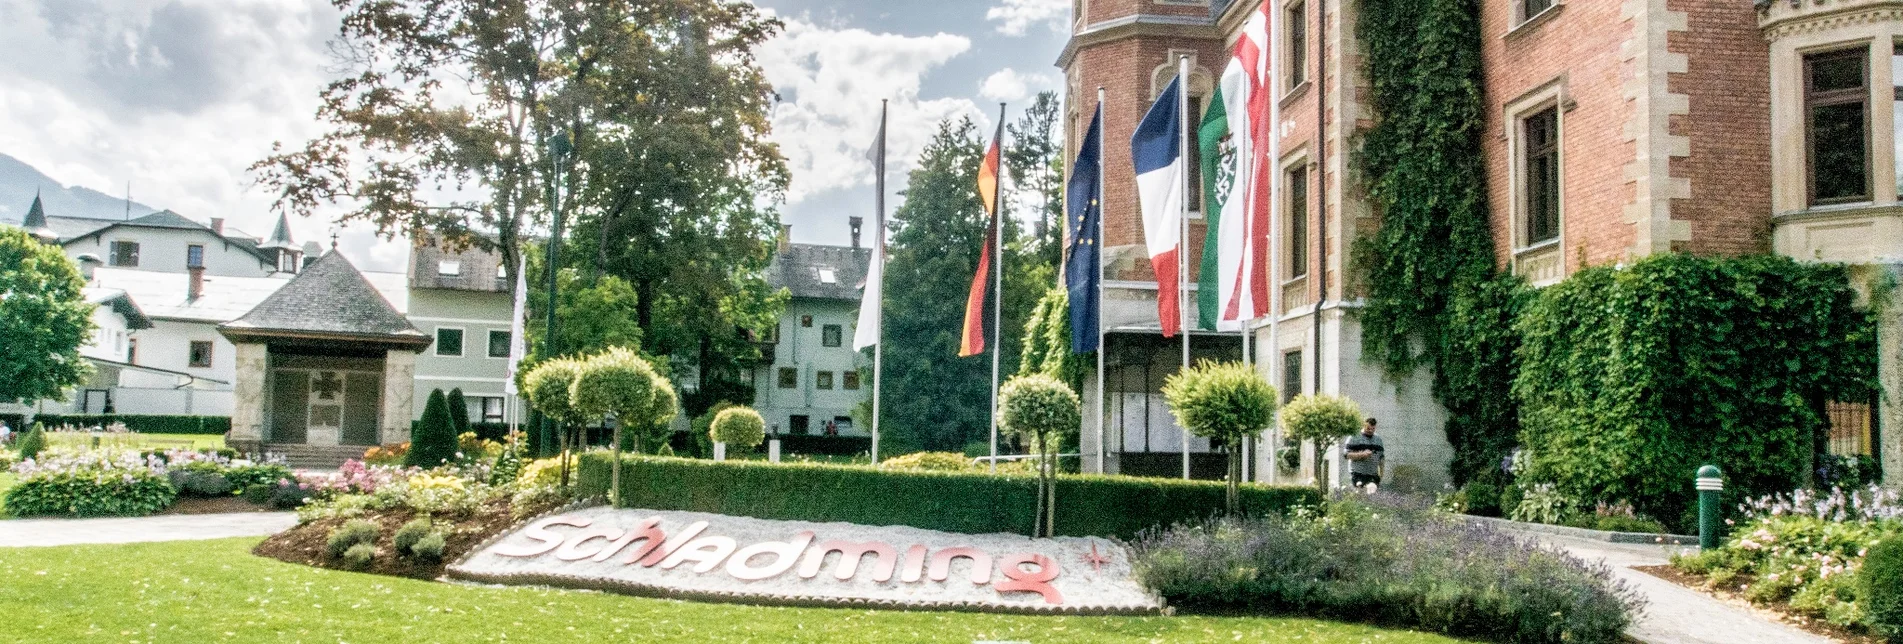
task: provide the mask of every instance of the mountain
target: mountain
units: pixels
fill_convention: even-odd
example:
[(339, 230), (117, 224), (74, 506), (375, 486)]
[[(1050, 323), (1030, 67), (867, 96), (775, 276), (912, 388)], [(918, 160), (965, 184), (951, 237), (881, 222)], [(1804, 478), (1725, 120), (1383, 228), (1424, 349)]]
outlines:
[[(22, 220), (38, 190), (47, 215), (58, 217), (79, 217), (117, 220), (125, 218), (128, 211), (128, 205), (125, 197), (109, 195), (86, 187), (76, 186), (67, 187), (28, 164), (5, 154), (0, 154), (0, 222), (17, 223)], [(158, 209), (135, 201), (130, 204), (130, 213), (135, 217), (150, 213)]]

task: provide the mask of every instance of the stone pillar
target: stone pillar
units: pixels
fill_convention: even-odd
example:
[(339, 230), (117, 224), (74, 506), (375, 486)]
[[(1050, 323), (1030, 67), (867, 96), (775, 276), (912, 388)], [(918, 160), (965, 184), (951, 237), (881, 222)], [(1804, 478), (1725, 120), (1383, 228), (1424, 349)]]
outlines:
[(235, 343), (235, 360), (236, 366), (233, 387), (234, 404), (231, 429), (226, 441), (229, 446), (243, 452), (261, 452), (264, 436), (264, 411), (266, 399), (269, 359), (266, 345), (261, 343)]
[[(1096, 416), (1096, 375), (1093, 364), (1092, 370), (1083, 377), (1080, 394), (1081, 412), (1082, 419), (1079, 438), (1080, 469), (1083, 473), (1098, 474), (1106, 473), (1099, 469), (1098, 453), (1103, 419)], [(1104, 465), (1106, 469), (1110, 467), (1110, 456), (1105, 454)]]
[(415, 353), (408, 350), (387, 350), (385, 359), (379, 441), (384, 444), (409, 442), (413, 407)]
[(1889, 291), (1871, 303), (1878, 316), (1878, 374), (1881, 391), (1876, 411), (1880, 443), (1874, 447), (1882, 464), (1884, 485), (1893, 490), (1903, 491), (1903, 300), (1903, 294), (1895, 293), (1896, 285), (1903, 281), (1903, 264), (1888, 264), (1874, 279), (1887, 283), (1874, 290), (1880, 293)]

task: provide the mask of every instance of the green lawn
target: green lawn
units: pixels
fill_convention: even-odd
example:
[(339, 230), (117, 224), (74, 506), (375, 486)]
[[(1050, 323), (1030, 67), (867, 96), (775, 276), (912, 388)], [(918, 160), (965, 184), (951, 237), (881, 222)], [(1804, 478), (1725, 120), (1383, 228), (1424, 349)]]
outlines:
[(225, 447), (223, 436), (219, 434), (172, 434), (102, 433), (96, 434), (77, 432), (47, 432), (48, 445), (64, 445), (91, 446), (96, 437), (100, 445), (143, 449), (153, 447), (167, 448), (174, 447), (185, 447), (188, 441), (192, 449), (217, 449)]
[(1006, 640), (1037, 642), (1331, 642), (1442, 643), (1459, 641), (1434, 635), (1301, 619), (1192, 617), (1035, 617), (958, 613), (778, 608), (682, 602), (550, 589), (477, 587), (315, 569), (252, 556), (248, 552), (256, 538), (211, 541), (40, 548), (0, 548), (0, 641), (229, 642), (350, 642), (637, 641), (880, 642)]

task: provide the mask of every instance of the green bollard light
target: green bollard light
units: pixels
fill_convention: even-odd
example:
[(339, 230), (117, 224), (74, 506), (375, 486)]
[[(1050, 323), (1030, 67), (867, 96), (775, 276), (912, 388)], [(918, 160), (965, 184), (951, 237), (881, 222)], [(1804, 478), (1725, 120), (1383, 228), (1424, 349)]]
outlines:
[(1704, 465), (1696, 473), (1695, 485), (1698, 492), (1699, 502), (1699, 532), (1701, 549), (1712, 550), (1720, 546), (1722, 527), (1721, 495), (1723, 488), (1723, 476), (1721, 470), (1713, 465)]

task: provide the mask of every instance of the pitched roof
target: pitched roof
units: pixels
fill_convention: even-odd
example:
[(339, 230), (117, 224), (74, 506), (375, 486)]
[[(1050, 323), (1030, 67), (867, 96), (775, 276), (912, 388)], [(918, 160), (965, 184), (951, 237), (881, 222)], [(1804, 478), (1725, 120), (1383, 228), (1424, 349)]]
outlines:
[(792, 244), (775, 255), (766, 272), (766, 278), (770, 286), (788, 288), (792, 297), (801, 298), (857, 301), (860, 297), (871, 254), (870, 248), (806, 244)]
[(87, 302), (100, 306), (109, 306), (126, 320), (128, 328), (136, 330), (154, 328), (151, 322), (126, 291), (118, 289), (88, 287), (82, 290)]
[(67, 244), (83, 238), (102, 234), (108, 230), (119, 227), (146, 228), (199, 231), (237, 247), (263, 261), (272, 261), (259, 248), (259, 241), (249, 237), (235, 234), (221, 234), (210, 227), (168, 210), (161, 210), (139, 217), (123, 221), (62, 217), (49, 217), (48, 222), (52, 229), (58, 232), (61, 244)]
[(157, 319), (196, 322), (220, 323), (236, 319), (252, 309), (288, 282), (285, 276), (268, 277), (204, 276), (202, 293), (195, 299), (189, 297), (189, 274), (105, 267), (96, 267), (92, 283), (97, 287), (123, 290), (136, 302), (147, 317)]
[(293, 242), (289, 231), (288, 218), (286, 214), (280, 212), (280, 216), (275, 226), (272, 235), (267, 242), (259, 246), (259, 248), (298, 251), (299, 247)]
[(276, 292), (238, 319), (221, 325), (220, 331), (235, 341), (267, 337), (368, 340), (386, 342), (419, 349), (430, 344), (430, 338), (414, 327), (341, 253), (331, 252), (318, 258)]
[(23, 219), (21, 226), (30, 235), (44, 239), (57, 239), (58, 233), (47, 226), (47, 221), (40, 197), (37, 192), (28, 212)]

